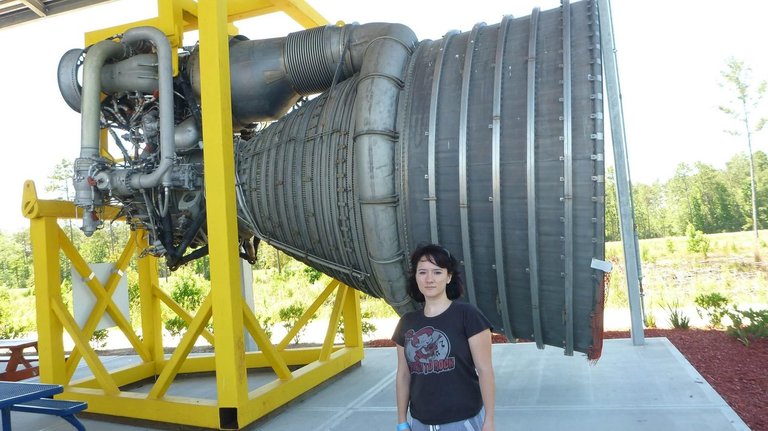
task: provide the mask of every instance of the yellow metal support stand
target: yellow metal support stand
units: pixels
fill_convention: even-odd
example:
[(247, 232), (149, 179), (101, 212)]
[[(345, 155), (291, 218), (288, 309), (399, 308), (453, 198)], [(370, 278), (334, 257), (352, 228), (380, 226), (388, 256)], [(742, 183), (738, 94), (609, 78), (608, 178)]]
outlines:
[[(86, 34), (87, 45), (136, 26), (153, 25), (166, 33), (174, 47), (180, 46), (184, 31), (200, 27), (201, 77), (205, 151), (205, 170), (211, 274), (211, 292), (193, 317), (159, 288), (157, 258), (140, 254), (148, 245), (146, 231), (134, 231), (116, 265), (115, 273), (103, 284), (99, 282), (59, 226), (58, 219), (80, 217), (72, 202), (39, 200), (33, 182), (24, 183), (22, 211), (29, 219), (34, 261), (41, 381), (65, 385), (64, 398), (88, 401), (88, 412), (217, 429), (240, 429), (363, 360), (362, 324), (358, 292), (334, 279), (282, 340), (274, 346), (241, 295), (237, 235), (228, 51), (228, 32), (234, 20), (282, 10), (305, 27), (328, 24), (326, 20), (302, 0), (249, 1), (185, 0), (158, 0), (158, 17)], [(88, 343), (104, 313), (108, 313), (131, 344), (139, 359), (138, 364), (117, 370), (108, 370)], [(95, 305), (82, 329), (62, 301), (59, 253), (65, 253), (97, 299)], [(140, 321), (138, 334), (120, 313), (111, 297), (132, 258), (136, 257), (139, 276)], [(311, 348), (288, 348), (289, 343), (333, 293), (335, 297), (323, 345)], [(215, 372), (217, 398), (206, 399), (168, 395), (178, 375), (201, 372)], [(161, 306), (165, 305), (188, 323), (188, 329), (171, 356), (164, 355)], [(249, 388), (247, 374), (250, 369), (272, 370), (275, 380), (258, 388)], [(190, 351), (201, 336), (214, 346), (215, 354), (189, 357)], [(93, 376), (73, 381), (74, 371), (83, 359)], [(244, 327), (257, 343), (259, 352), (244, 352)], [(336, 329), (343, 316), (344, 344), (335, 344)], [(68, 356), (64, 349), (64, 330), (76, 345)], [(105, 218), (117, 217), (119, 208), (107, 208)], [(132, 391), (140, 382), (149, 387), (149, 391)], [(213, 335), (205, 328), (213, 318)]]

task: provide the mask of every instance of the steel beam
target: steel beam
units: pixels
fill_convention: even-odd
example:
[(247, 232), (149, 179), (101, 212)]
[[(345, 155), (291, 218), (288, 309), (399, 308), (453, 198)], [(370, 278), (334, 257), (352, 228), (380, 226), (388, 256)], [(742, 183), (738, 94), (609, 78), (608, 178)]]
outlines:
[(631, 336), (634, 345), (644, 345), (644, 334), (642, 314), (642, 300), (640, 294), (640, 265), (634, 219), (634, 212), (631, 194), (631, 182), (619, 78), (618, 65), (610, 4), (610, 0), (598, 0), (601, 37), (606, 89), (614, 157), (618, 209), (626, 272), (628, 295), (631, 318)]

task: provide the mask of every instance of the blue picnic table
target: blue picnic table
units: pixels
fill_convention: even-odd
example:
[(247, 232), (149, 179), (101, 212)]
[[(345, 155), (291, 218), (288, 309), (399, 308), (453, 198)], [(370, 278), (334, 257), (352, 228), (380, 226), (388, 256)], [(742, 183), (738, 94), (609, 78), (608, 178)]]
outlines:
[(63, 392), (63, 386), (56, 384), (49, 384), (18, 382), (0, 382), (0, 408), (2, 412), (2, 431), (11, 431), (11, 411), (52, 415), (59, 416), (71, 424), (79, 431), (85, 431), (83, 424), (75, 417), (75, 413), (79, 412), (87, 408), (87, 403), (80, 401), (71, 401), (54, 399), (50, 397)]
[(17, 404), (42, 398), (51, 397), (56, 394), (63, 392), (62, 385), (16, 382), (0, 382), (0, 407), (2, 410), (2, 431), (11, 431), (11, 419), (10, 415), (12, 407)]

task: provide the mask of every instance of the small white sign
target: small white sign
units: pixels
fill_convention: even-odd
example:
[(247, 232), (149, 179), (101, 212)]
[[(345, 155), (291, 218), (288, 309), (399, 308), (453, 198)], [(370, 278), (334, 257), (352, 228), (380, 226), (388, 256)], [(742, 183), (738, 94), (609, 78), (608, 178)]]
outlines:
[(606, 273), (610, 273), (612, 269), (612, 265), (610, 262), (593, 258), (592, 259), (591, 264), (591, 268), (595, 269), (600, 270)]
[[(96, 297), (85, 282), (95, 277), (104, 286), (112, 273), (114, 272), (115, 263), (91, 263), (89, 266), (92, 272), (85, 280), (73, 267), (72, 272), (72, 282), (74, 318), (80, 328), (83, 328), (96, 303)], [(124, 273), (120, 272), (119, 274), (120, 279), (116, 289), (111, 298), (126, 320), (130, 321), (128, 299), (128, 287), (127, 278)], [(96, 329), (105, 329), (116, 326), (116, 324), (109, 314), (105, 311)]]

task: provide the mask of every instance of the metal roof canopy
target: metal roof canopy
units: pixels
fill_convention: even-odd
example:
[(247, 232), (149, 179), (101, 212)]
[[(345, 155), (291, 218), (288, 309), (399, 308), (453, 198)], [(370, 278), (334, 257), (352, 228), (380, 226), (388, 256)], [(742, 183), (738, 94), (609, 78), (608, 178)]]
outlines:
[[(99, 4), (111, 2), (116, 0), (0, 0), (0, 30), (9, 27), (31, 21)], [(282, 11), (305, 27), (316, 26), (318, 20), (326, 21), (303, 0), (298, 1), (245, 0), (228, 0), (228, 14), (231, 21)], [(185, 7), (195, 9), (197, 4), (194, 0), (183, 1)], [(188, 14), (185, 18), (191, 18)], [(192, 27), (196, 28), (196, 23)]]
[(0, 0), (0, 29), (9, 27), (31, 21), (65, 12), (67, 12), (94, 5), (107, 2), (113, 0), (4, 0)]

